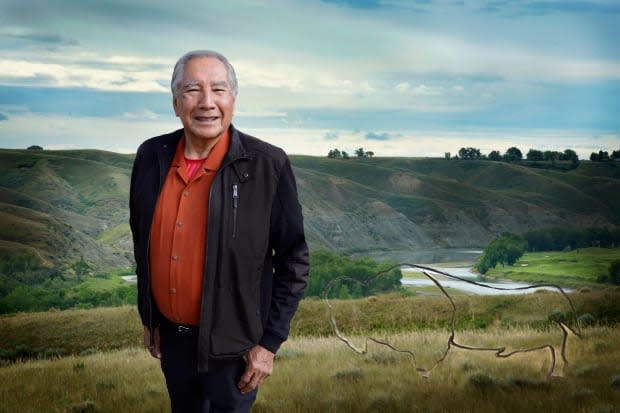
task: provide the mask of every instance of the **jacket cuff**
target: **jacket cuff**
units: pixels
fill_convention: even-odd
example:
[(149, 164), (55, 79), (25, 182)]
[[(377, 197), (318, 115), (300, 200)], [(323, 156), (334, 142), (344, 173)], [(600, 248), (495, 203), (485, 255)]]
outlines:
[(266, 331), (261, 339), (258, 344), (275, 354), (277, 352), (281, 345), (285, 340), (274, 334)]

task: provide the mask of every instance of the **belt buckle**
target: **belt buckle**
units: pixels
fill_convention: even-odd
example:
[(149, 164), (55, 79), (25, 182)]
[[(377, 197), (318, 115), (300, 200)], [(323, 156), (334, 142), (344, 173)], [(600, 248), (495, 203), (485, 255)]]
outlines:
[(190, 328), (182, 325), (177, 325), (177, 331), (180, 333), (188, 333), (190, 332)]

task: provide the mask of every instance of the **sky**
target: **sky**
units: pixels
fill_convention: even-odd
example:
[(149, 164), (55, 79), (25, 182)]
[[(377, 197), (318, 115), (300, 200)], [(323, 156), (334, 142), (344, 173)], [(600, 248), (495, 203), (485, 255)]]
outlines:
[(575, 150), (582, 160), (592, 152), (620, 150), (620, 0), (522, 0), (461, 1), (451, 0), (230, 0), (226, 1), (90, 0), (0, 0), (0, 148), (23, 148), (36, 144), (47, 149), (93, 148), (132, 154), (143, 140), (182, 127), (171, 106), (170, 77), (175, 61), (188, 50), (209, 49), (223, 53), (234, 66), (240, 83), (233, 123), (237, 128), (281, 147), (289, 153), (325, 156), (333, 148), (353, 154), (360, 147), (378, 156), (443, 157), (446, 152), (456, 154), (461, 147), (477, 147), (483, 154), (516, 146), (525, 154), (530, 150)]

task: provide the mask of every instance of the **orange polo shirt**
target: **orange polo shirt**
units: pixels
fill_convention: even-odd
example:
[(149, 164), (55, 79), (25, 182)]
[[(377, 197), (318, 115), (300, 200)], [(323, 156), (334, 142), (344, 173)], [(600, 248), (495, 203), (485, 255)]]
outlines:
[(229, 147), (230, 137), (227, 132), (214, 146), (202, 166), (192, 179), (188, 179), (187, 168), (184, 155), (185, 149), (185, 138), (181, 138), (157, 202), (150, 237), (150, 273), (153, 296), (162, 315), (173, 322), (186, 325), (199, 325), (206, 249), (206, 236), (208, 229), (208, 209), (210, 188), (217, 172), (221, 165)]

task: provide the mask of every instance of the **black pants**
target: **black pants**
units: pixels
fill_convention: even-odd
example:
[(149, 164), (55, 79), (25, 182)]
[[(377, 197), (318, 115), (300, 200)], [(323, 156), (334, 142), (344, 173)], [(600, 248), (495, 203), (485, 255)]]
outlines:
[(243, 358), (223, 360), (210, 360), (208, 373), (197, 373), (197, 346), (198, 336), (196, 330), (180, 331), (175, 325), (165, 323), (160, 326), (161, 367), (165, 377), (170, 398), (173, 413), (249, 413), (256, 396), (258, 390), (242, 395), (237, 386), (239, 380), (245, 369), (246, 364)]

